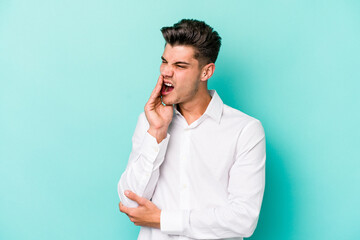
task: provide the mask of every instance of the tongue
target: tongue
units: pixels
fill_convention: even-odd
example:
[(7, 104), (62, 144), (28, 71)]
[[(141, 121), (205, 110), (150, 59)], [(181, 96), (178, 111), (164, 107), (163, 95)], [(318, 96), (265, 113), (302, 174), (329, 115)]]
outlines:
[(171, 92), (169, 91), (173, 90), (174, 87), (170, 87), (170, 86), (163, 85), (162, 88), (163, 89), (160, 91), (164, 92)]

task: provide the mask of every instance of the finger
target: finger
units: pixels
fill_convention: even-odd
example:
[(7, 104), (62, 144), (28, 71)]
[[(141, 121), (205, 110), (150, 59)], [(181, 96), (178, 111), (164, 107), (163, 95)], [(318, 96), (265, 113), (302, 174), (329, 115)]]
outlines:
[(151, 95), (150, 98), (156, 98), (160, 96), (161, 94), (161, 90), (163, 83), (163, 77), (164, 76), (160, 75), (157, 82), (156, 86), (155, 86)]
[(151, 96), (149, 97), (153, 99), (159, 97), (161, 94), (161, 90), (163, 83), (163, 77), (161, 74), (159, 77), (156, 85), (152, 92)]
[(137, 202), (140, 205), (144, 205), (146, 201), (146, 199), (139, 196), (133, 192), (129, 190), (126, 190), (125, 192), (125, 196), (132, 200)]
[(129, 210), (129, 208), (124, 205), (120, 202), (119, 205), (119, 210), (124, 213), (127, 214), (128, 214)]

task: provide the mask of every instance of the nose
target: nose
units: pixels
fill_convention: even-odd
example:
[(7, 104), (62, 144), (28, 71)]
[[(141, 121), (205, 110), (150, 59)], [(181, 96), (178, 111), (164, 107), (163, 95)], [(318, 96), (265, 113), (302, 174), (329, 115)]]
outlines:
[(172, 67), (168, 64), (163, 64), (160, 69), (161, 74), (165, 77), (163, 78), (172, 77), (174, 72), (173, 71)]

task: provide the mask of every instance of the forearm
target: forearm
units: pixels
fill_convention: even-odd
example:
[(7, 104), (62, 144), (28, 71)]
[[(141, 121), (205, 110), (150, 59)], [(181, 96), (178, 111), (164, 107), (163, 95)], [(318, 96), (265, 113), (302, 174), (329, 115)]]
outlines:
[(239, 237), (250, 237), (256, 228), (260, 210), (260, 206), (251, 206), (247, 204), (240, 205), (236, 203), (232, 203), (225, 206), (201, 210), (191, 210), (189, 216), (189, 228), (185, 231), (185, 235), (195, 238), (202, 236), (202, 238), (213, 239)]
[(160, 128), (158, 129), (151, 127), (150, 126), (147, 132), (157, 140), (157, 143), (160, 143), (166, 138), (167, 134), (167, 126), (164, 128)]
[(125, 206), (134, 207), (138, 205), (127, 198), (124, 194), (124, 190), (130, 190), (139, 195), (148, 199), (151, 198), (159, 177), (159, 168), (164, 159), (170, 135), (166, 133), (166, 136), (159, 144), (156, 139), (146, 131), (150, 128), (143, 113), (139, 118), (137, 127), (133, 137), (133, 147), (129, 159), (128, 164), (118, 183), (118, 193), (121, 201)]
[(225, 205), (211, 208), (184, 210), (173, 211), (163, 210), (161, 213), (161, 229), (164, 233), (177, 235), (181, 235), (197, 239), (218, 239), (238, 237), (248, 237), (252, 235), (256, 227), (259, 215), (263, 190), (261, 190), (253, 201), (247, 202), (232, 202)]

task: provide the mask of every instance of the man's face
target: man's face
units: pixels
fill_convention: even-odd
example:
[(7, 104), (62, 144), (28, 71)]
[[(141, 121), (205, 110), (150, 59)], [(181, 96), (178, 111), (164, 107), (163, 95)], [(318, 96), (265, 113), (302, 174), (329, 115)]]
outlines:
[[(201, 71), (198, 60), (194, 58), (194, 48), (190, 46), (176, 45), (178, 46), (171, 46), (170, 44), (166, 44), (162, 57), (162, 63), (160, 67), (160, 72), (164, 79), (164, 83), (161, 92), (162, 97), (163, 95), (162, 101), (167, 105), (186, 103), (194, 99), (194, 98), (198, 92), (200, 82), (200, 77)], [(167, 87), (170, 83), (172, 86)]]

